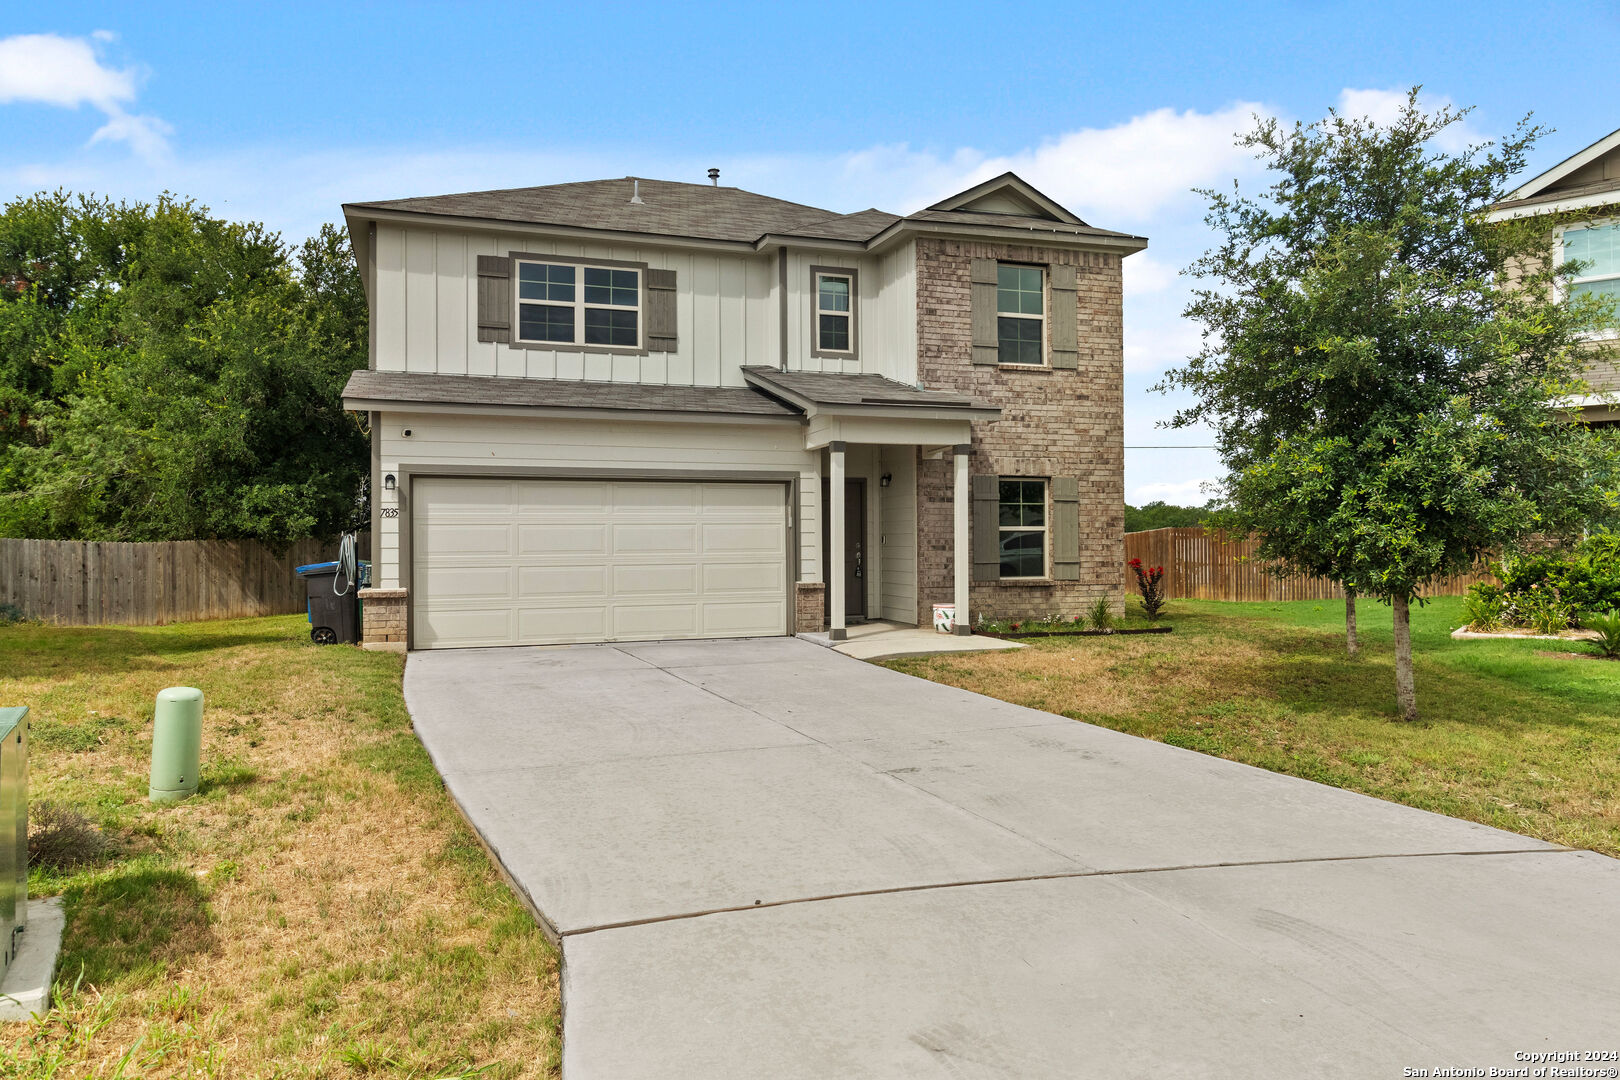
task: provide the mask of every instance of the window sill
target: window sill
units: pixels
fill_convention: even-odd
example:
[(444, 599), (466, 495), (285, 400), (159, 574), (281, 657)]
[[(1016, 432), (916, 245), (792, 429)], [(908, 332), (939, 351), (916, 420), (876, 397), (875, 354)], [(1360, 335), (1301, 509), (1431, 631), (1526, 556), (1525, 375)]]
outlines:
[(1044, 578), (999, 578), (993, 583), (1002, 585), (1015, 586), (1051, 586), (1059, 583), (1056, 579)]
[(553, 342), (525, 341), (515, 340), (506, 343), (511, 349), (546, 351), (574, 354), (592, 354), (630, 356), (646, 356), (652, 353), (647, 347), (620, 347), (585, 345)]
[(1036, 365), (999, 363), (996, 365), (998, 370), (1031, 373), (1048, 373), (1056, 370), (1048, 364)]

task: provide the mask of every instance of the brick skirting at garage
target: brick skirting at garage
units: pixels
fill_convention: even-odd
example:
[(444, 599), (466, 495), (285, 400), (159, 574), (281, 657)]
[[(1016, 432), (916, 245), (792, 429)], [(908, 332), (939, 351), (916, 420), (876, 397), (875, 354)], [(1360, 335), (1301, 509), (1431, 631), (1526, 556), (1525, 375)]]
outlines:
[(795, 625), (794, 629), (796, 633), (818, 633), (825, 627), (825, 584), (821, 582), (808, 582), (802, 581), (795, 584)]
[(363, 588), (358, 593), (362, 606), (362, 631), (363, 643), (368, 646), (379, 645), (405, 647), (407, 631), (407, 602), (408, 590), (404, 588)]

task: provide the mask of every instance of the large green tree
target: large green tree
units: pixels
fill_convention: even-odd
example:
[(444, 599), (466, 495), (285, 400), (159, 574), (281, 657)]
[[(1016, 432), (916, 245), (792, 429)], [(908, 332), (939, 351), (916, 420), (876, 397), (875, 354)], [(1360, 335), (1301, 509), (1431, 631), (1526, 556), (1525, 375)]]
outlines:
[(192, 201), (166, 196), (152, 203), (123, 203), (56, 192), (13, 201), (0, 214), (0, 512), (0, 535), (115, 540), (255, 538), (278, 548), (305, 537), (329, 537), (364, 520), (366, 431), (341, 405), (340, 390), (351, 371), (366, 364), (367, 310), (346, 235), (331, 225), (293, 251), (259, 224), (223, 221)]
[(1465, 570), (1487, 552), (1515, 550), (1533, 536), (1565, 536), (1615, 514), (1619, 484), (1614, 440), (1573, 421), (1559, 402), (1582, 389), (1583, 336), (1612, 315), (1597, 301), (1560, 302), (1558, 285), (1575, 267), (1555, 264), (1546, 222), (1487, 223), (1485, 211), (1504, 195), (1541, 131), (1525, 122), (1501, 142), (1447, 152), (1436, 145), (1466, 114), (1449, 108), (1425, 113), (1414, 89), (1398, 118), (1386, 125), (1333, 113), (1317, 124), (1288, 126), (1265, 120), (1240, 140), (1268, 166), (1274, 181), (1261, 195), (1210, 191), (1208, 219), (1221, 241), (1191, 268), (1205, 282), (1186, 312), (1204, 325), (1204, 348), (1161, 385), (1193, 391), (1196, 403), (1176, 414), (1174, 425), (1209, 424), (1229, 471), (1216, 524), (1260, 538), (1259, 554), (1286, 569), (1325, 574), (1359, 593), (1389, 602), (1394, 610), (1397, 705), (1403, 719), (1417, 718), (1408, 608), (1432, 578)]

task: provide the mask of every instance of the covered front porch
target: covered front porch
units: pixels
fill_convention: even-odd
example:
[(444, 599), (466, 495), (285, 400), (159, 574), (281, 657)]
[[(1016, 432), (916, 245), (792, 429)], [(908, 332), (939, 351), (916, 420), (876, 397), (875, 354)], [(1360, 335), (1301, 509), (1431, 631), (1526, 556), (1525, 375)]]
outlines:
[[(824, 629), (831, 642), (847, 640), (850, 626), (879, 619), (904, 626), (930, 625), (933, 604), (953, 604), (956, 634), (970, 634), (970, 461), (973, 421), (997, 419), (1000, 410), (958, 395), (915, 388), (878, 377), (782, 371), (748, 367), (744, 371), (753, 386), (803, 411), (805, 449), (815, 454), (816, 468), (800, 495), (798, 596), (800, 601), (798, 630)], [(948, 541), (952, 574), (948, 588), (925, 582), (919, 573), (919, 547)], [(919, 483), (924, 461), (950, 460), (950, 487), (941, 492)], [(803, 598), (820, 593), (820, 620)]]

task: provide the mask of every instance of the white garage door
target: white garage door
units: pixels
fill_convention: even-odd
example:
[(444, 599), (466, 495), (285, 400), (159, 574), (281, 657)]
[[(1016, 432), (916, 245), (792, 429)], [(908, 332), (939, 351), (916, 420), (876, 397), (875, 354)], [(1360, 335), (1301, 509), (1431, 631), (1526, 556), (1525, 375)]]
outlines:
[(703, 482), (462, 479), (419, 479), (413, 483), (411, 596), (414, 647), (431, 648), (768, 635), (787, 633), (785, 484)]

